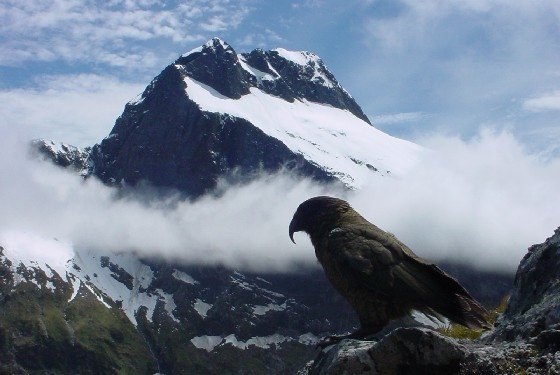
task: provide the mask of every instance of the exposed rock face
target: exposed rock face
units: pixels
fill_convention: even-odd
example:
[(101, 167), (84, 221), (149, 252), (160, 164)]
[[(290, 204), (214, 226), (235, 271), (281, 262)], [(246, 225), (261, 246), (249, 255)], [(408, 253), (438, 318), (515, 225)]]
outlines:
[(497, 328), (474, 341), (451, 339), (431, 330), (416, 328), (400, 328), (393, 331), (377, 342), (371, 341), (344, 340), (324, 350), (298, 374), (303, 375), (366, 374), (521, 374), (560, 374), (560, 289), (560, 227), (553, 236), (541, 244), (532, 246), (521, 262), (516, 276), (515, 285), (507, 308), (499, 320)]
[(553, 236), (547, 239), (544, 243), (532, 246), (521, 262), (516, 275), (514, 288), (507, 307), (496, 330), (490, 335), (487, 341), (510, 341), (518, 339), (528, 339), (537, 337), (542, 334), (546, 336), (555, 336), (560, 346), (560, 228), (558, 228)]
[(56, 143), (52, 141), (38, 139), (31, 142), (31, 152), (33, 156), (53, 161), (57, 165), (65, 168), (69, 168), (82, 174), (82, 175), (86, 175), (90, 173), (90, 167), (88, 159), (91, 148), (81, 149), (77, 147), (63, 143)]
[(486, 345), (476, 341), (458, 340), (444, 336), (428, 329), (416, 328), (397, 328), (378, 342), (372, 341), (345, 340), (322, 351), (297, 375), (340, 375), (344, 374), (377, 375), (482, 375), (515, 374), (560, 374), (560, 352), (549, 346), (544, 349), (537, 344), (522, 342), (497, 343)]
[(337, 108), (348, 110), (356, 116), (369, 123), (368, 119), (354, 99), (343, 89), (334, 76), (326, 67), (320, 58), (312, 53), (287, 51), (280, 48), (269, 51), (256, 49), (249, 53), (237, 54), (231, 46), (218, 38), (214, 38), (201, 47), (180, 57), (174, 64), (188, 76), (217, 90), (220, 94), (233, 99), (237, 99), (249, 93), (251, 87), (256, 87), (267, 93), (281, 98), (291, 102), (295, 100), (306, 100), (314, 102), (327, 104)]

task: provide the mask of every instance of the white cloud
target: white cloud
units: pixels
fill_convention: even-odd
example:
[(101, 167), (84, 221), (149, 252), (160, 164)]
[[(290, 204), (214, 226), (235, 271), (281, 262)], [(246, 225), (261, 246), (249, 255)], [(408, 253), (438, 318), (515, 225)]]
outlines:
[[(148, 204), (128, 199), (115, 199), (114, 191), (91, 179), (84, 182), (79, 177), (45, 163), (31, 162), (22, 156), (23, 147), (13, 132), (6, 131), (0, 149), (0, 175), (11, 177), (0, 185), (0, 227), (3, 231), (24, 232), (93, 249), (132, 250), (148, 255), (158, 255), (185, 262), (220, 263), (240, 268), (264, 271), (286, 271), (295, 264), (316, 264), (310, 242), (303, 233), (296, 234), (297, 245), (293, 245), (288, 238), (288, 225), (298, 204), (312, 196), (323, 194), (344, 196), (340, 191), (291, 178), (285, 175), (265, 176), (247, 185), (231, 187), (220, 197), (206, 197), (193, 202), (169, 199)], [(487, 132), (468, 142), (446, 138), (432, 139), (429, 143), (433, 150), (406, 179), (381, 178), (378, 184), (347, 195), (354, 207), (368, 219), (382, 228), (394, 233), (420, 255), (431, 260), (457, 259), (475, 264), (481, 267), (514, 270), (529, 246), (543, 241), (560, 223), (560, 160), (556, 159), (544, 163), (527, 153), (510, 134)]]
[(374, 125), (378, 124), (382, 124), (384, 125), (401, 123), (418, 121), (424, 117), (424, 114), (420, 112), (402, 112), (404, 113), (388, 114), (375, 116), (370, 119)]
[(268, 28), (260, 32), (256, 33), (252, 32), (244, 35), (241, 39), (237, 41), (237, 45), (241, 47), (246, 47), (252, 50), (258, 47), (262, 48), (266, 48), (269, 43), (275, 43), (278, 45), (280, 45), (286, 41), (278, 34), (274, 31)]
[(4, 124), (14, 129), (22, 129), (33, 138), (47, 138), (83, 147), (93, 145), (109, 134), (115, 120), (122, 112), (124, 108), (124, 104), (143, 91), (144, 84), (140, 84), (120, 81), (114, 77), (91, 74), (79, 75), (43, 76), (38, 78), (36, 87), (30, 88), (0, 90), (0, 116)]
[(560, 110), (560, 90), (559, 90), (536, 97), (525, 100), (522, 105), (525, 110), (534, 111)]
[(292, 245), (288, 236), (288, 224), (297, 205), (309, 195), (321, 194), (324, 190), (305, 181), (298, 181), (284, 175), (268, 176), (247, 185), (229, 188), (222, 197), (206, 197), (193, 202), (170, 199), (146, 204), (128, 199), (115, 200), (115, 191), (102, 185), (95, 179), (82, 180), (77, 176), (48, 164), (27, 160), (12, 143), (1, 148), (0, 173), (7, 173), (13, 177), (0, 186), (0, 227), (3, 232), (29, 233), (44, 238), (55, 238), (79, 247), (97, 250), (136, 251), (143, 255), (162, 256), (185, 262), (214, 264), (219, 263), (246, 269), (285, 270), (297, 263), (315, 264), (314, 254), (309, 244)]
[(433, 259), (460, 259), (484, 268), (497, 268), (514, 270), (530, 245), (543, 242), (560, 223), (560, 159), (543, 161), (528, 153), (511, 134), (483, 131), (478, 136), (467, 142), (454, 138), (437, 137), (425, 141), (425, 145), (433, 150), (421, 161), (416, 169), (402, 181), (386, 180), (359, 193), (352, 199), (356, 207), (361, 207), (369, 219), (395, 234), (422, 256)]
[[(461, 49), (467, 53), (471, 50), (469, 45), (479, 43), (481, 38), (489, 38), (502, 43), (502, 48), (507, 48), (509, 43), (515, 43), (516, 38), (523, 37), (550, 35), (545, 30), (555, 21), (560, 14), (560, 5), (555, 0), (544, 0), (537, 3), (529, 0), (522, 0), (513, 2), (505, 0), (456, 1), (428, 0), (422, 1), (406, 0), (401, 2), (398, 10), (389, 16), (379, 16), (374, 13), (370, 14), (367, 24), (368, 38), (374, 37), (386, 47), (395, 49), (410, 48), (430, 49), (434, 47), (434, 43), (441, 43), (452, 51)], [(445, 29), (446, 33), (440, 33)]]

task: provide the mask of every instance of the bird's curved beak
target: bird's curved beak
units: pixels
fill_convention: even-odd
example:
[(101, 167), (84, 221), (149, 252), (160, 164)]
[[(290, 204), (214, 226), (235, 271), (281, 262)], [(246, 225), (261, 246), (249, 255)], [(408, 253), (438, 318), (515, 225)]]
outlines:
[(298, 231), (297, 226), (297, 222), (295, 218), (293, 218), (290, 223), (289, 228), (289, 236), (291, 240), (294, 244), (296, 243), (293, 238), (293, 234)]

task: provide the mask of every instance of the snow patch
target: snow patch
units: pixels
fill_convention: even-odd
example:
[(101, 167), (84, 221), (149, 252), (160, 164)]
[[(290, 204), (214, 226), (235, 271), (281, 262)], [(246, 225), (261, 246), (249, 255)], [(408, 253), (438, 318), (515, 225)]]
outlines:
[(321, 84), (327, 87), (332, 88), (336, 86), (340, 87), (339, 83), (334, 82), (326, 75), (324, 70), (320, 69), (324, 66), (320, 58), (316, 55), (312, 53), (304, 51), (290, 51), (280, 48), (272, 50), (278, 53), (281, 57), (298, 65), (305, 67), (310, 67), (314, 69), (314, 74), (311, 80)]
[(202, 52), (204, 46), (199, 46), (181, 55), (181, 57), (185, 57), (195, 53), (199, 53)]
[(68, 275), (68, 280), (71, 282), (72, 286), (72, 294), (68, 300), (68, 303), (72, 302), (76, 297), (77, 296), (82, 282), (79, 278), (72, 274), (73, 275)]
[(276, 52), (283, 58), (290, 61), (303, 66), (309, 64), (309, 62), (314, 60), (313, 57), (318, 58), (317, 56), (311, 53), (302, 51), (291, 51), (281, 48), (277, 48), (272, 50)]
[(176, 279), (185, 283), (195, 285), (199, 283), (189, 275), (183, 272), (176, 269), (174, 269), (172, 276)]
[(193, 307), (202, 318), (206, 318), (208, 311), (214, 306), (211, 304), (209, 304), (205, 302), (200, 299), (198, 299), (194, 302)]
[(276, 80), (280, 76), (267, 62), (269, 69), (275, 73), (275, 76), (269, 73), (260, 70), (248, 64), (244, 57), (242, 55), (238, 55), (238, 60), (242, 68), (248, 72), (256, 78), (259, 86), (263, 80), (272, 81)]
[(311, 333), (306, 333), (301, 335), (300, 335), (298, 339), (298, 342), (305, 345), (316, 345), (320, 340), (317, 336)]
[(404, 175), (417, 161), (422, 148), (416, 144), (392, 137), (380, 131), (348, 111), (321, 104), (297, 100), (291, 103), (277, 97), (269, 95), (257, 88), (250, 88), (250, 93), (238, 99), (231, 99), (219, 94), (216, 90), (189, 77), (184, 77), (188, 97), (197, 103), (203, 111), (218, 113), (224, 113), (245, 119), (267, 134), (283, 142), (289, 149), (322, 168), (329, 173), (338, 177), (349, 186), (360, 189), (373, 179), (389, 173), (397, 177)]
[(154, 310), (158, 300), (166, 297), (156, 292), (149, 292), (149, 287), (153, 278), (153, 272), (150, 267), (140, 262), (137, 258), (132, 255), (124, 254), (108, 254), (109, 262), (116, 264), (125, 271), (132, 277), (132, 290), (126, 285), (112, 277), (113, 271), (108, 267), (101, 267), (101, 259), (102, 254), (90, 251), (77, 251), (74, 259), (75, 263), (79, 270), (73, 270), (74, 273), (83, 279), (89, 278), (95, 285), (101, 291), (109, 298), (115, 302), (120, 301), (122, 305), (122, 309), (133, 324), (136, 325), (136, 313), (144, 306), (147, 310), (147, 316), (148, 320), (152, 320)]
[(138, 94), (138, 95), (127, 103), (130, 105), (136, 105), (141, 104), (144, 100), (146, 98), (142, 97), (142, 94)]
[(270, 348), (271, 345), (274, 345), (289, 341), (294, 341), (291, 337), (284, 336), (279, 334), (274, 334), (269, 336), (261, 337), (253, 337), (248, 340), (244, 342), (237, 339), (235, 335), (231, 334), (231, 335), (225, 337), (223, 345), (230, 344), (238, 348), (242, 349), (246, 349), (250, 346), (254, 345), (254, 346), (266, 349)]
[(173, 312), (177, 307), (177, 306), (173, 298), (173, 295), (167, 293), (160, 289), (156, 289), (156, 294), (160, 296), (159, 300), (163, 301), (164, 305), (164, 307), (167, 313), (175, 322), (180, 323), (180, 322), (175, 316)]
[[(278, 334), (261, 337), (253, 337), (246, 341), (241, 341), (233, 334), (224, 337), (220, 336), (207, 336), (207, 335), (195, 337), (190, 340), (193, 345), (198, 348), (210, 352), (218, 346), (229, 344), (243, 350), (247, 349), (251, 346), (254, 346), (265, 349), (269, 349), (273, 345), (281, 344), (285, 342), (290, 342), (295, 340), (294, 338)], [(298, 337), (297, 341), (305, 345), (314, 345), (319, 341), (317, 337), (309, 332)]]
[(264, 315), (269, 311), (282, 311), (286, 309), (286, 303), (285, 301), (282, 305), (274, 304), (269, 304), (265, 306), (261, 305), (257, 305), (253, 306), (253, 314), (258, 315)]
[[(252, 285), (246, 282), (232, 276), (231, 277), (232, 283), (239, 285), (242, 288), (246, 290), (253, 291), (254, 289)], [(242, 276), (242, 275), (236, 272), (236, 274)]]
[(205, 336), (201, 336), (195, 337), (190, 340), (193, 345), (197, 348), (207, 350), (205, 351), (211, 352), (215, 347), (221, 343), (222, 343), (223, 339), (221, 336), (211, 336), (203, 335)]
[[(48, 238), (30, 233), (11, 231), (0, 233), (0, 243), (2, 243), (4, 248), (4, 256), (12, 261), (15, 267), (21, 264), (28, 268), (42, 268), (48, 276), (49, 268), (63, 278), (66, 274), (67, 264), (68, 260), (72, 259), (74, 251), (72, 245), (52, 238)], [(52, 277), (52, 271), (50, 276)]]
[(84, 284), (96, 298), (107, 308), (111, 308), (111, 306), (106, 302), (105, 301), (103, 297), (103, 294), (101, 293), (97, 290), (89, 283), (84, 283)]

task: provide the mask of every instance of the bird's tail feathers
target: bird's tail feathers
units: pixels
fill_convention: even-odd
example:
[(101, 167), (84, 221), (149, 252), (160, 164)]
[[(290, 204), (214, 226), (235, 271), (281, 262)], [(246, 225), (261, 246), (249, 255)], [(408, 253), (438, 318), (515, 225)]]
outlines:
[(446, 314), (452, 321), (463, 325), (471, 329), (490, 329), (491, 325), (488, 321), (488, 311), (481, 305), (473, 299), (463, 295), (455, 294), (456, 302), (458, 308), (455, 308), (453, 312)]

